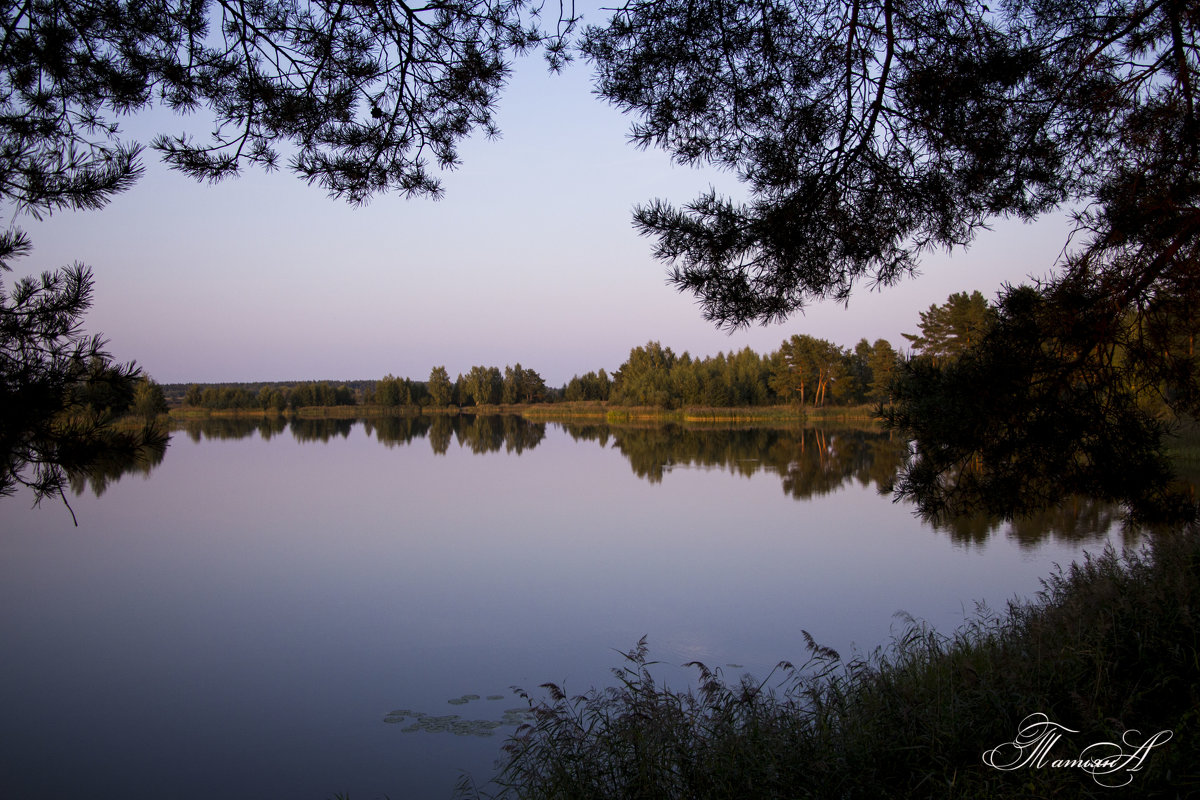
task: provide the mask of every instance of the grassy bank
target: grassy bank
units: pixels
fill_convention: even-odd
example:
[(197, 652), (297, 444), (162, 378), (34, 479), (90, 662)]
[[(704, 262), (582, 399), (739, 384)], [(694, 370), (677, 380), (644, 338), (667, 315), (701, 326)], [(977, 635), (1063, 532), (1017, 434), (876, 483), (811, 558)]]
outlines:
[(862, 406), (816, 409), (791, 405), (735, 407), (709, 407), (691, 406), (678, 409), (667, 409), (650, 406), (618, 406), (597, 402), (560, 403), (519, 407), (497, 407), (502, 409), (515, 408), (526, 418), (538, 420), (598, 420), (613, 423), (648, 422), (701, 423), (749, 423), (772, 424), (830, 420), (874, 421), (873, 407)]
[(457, 407), (438, 408), (407, 406), (393, 407), (374, 405), (310, 406), (284, 410), (251, 408), (245, 409), (209, 409), (198, 407), (178, 407), (170, 409), (169, 416), (172, 420), (190, 420), (212, 418), (237, 418), (248, 419), (275, 418), (306, 418), (353, 419), (392, 416), (410, 416), (444, 414), (454, 415), (463, 412)]
[(170, 410), (172, 419), (202, 419), (208, 417), (260, 418), (265, 416), (345, 418), (442, 414), (516, 414), (535, 421), (563, 421), (586, 420), (615, 422), (638, 421), (683, 422), (763, 422), (802, 421), (806, 419), (871, 419), (868, 407), (837, 409), (807, 409), (794, 406), (746, 407), (689, 407), (681, 409), (615, 406), (600, 402), (564, 402), (549, 404), (508, 404), (458, 407), (402, 406), (395, 407), (370, 405), (304, 407), (292, 410), (233, 409), (213, 410), (195, 407), (178, 407)]
[[(681, 694), (656, 683), (644, 642), (627, 654), (615, 688), (570, 698), (548, 683), (549, 700), (531, 703), (537, 720), (506, 744), (506, 763), (493, 784), (463, 787), (464, 795), (515, 798), (938, 798), (1190, 797), (1200, 792), (1200, 536), (1191, 531), (1159, 536), (1149, 548), (1120, 556), (1110, 551), (1049, 577), (1037, 603), (1010, 606), (1003, 614), (978, 613), (974, 621), (949, 637), (915, 623), (884, 652), (847, 660), (809, 640), (812, 660), (799, 668), (784, 664), (768, 682), (726, 683), (718, 672), (697, 665), (698, 688)], [(983, 753), (1015, 740), (1022, 721), (1037, 713), (1068, 728), (1046, 753), (1041, 766), (1020, 763), (1013, 746), (998, 752), (996, 763), (1019, 765), (1006, 771), (984, 764)], [(1100, 780), (1112, 785), (1130, 781), (1124, 790), (1103, 787), (1080, 767), (1053, 764), (1076, 758), (1090, 745), (1113, 741), (1128, 755), (1161, 731), (1172, 732), (1143, 753), (1138, 772), (1121, 768)]]

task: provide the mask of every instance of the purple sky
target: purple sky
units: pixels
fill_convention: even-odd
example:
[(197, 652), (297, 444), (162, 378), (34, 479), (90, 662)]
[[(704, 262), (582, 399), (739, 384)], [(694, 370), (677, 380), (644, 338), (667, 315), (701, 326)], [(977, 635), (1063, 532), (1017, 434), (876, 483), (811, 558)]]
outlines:
[[(684, 204), (713, 184), (736, 195), (739, 188), (731, 175), (676, 167), (662, 151), (639, 151), (625, 143), (630, 120), (593, 96), (585, 63), (551, 77), (537, 57), (520, 61), (498, 115), (502, 139), (472, 139), (461, 148), (462, 168), (445, 176), (446, 197), (440, 201), (383, 196), (361, 209), (333, 200), (286, 172), (251, 172), (215, 187), (165, 169), (153, 151), (145, 153), (146, 174), (138, 185), (99, 212), (60, 213), (41, 222), (22, 216), (14, 221), (30, 233), (35, 249), (5, 280), (80, 261), (94, 267), (96, 297), (86, 328), (105, 334), (117, 359), (135, 359), (159, 382), (378, 378), (387, 373), (424, 379), (433, 365), (444, 365), (452, 376), (478, 364), (501, 367), (519, 362), (556, 386), (591, 369), (617, 369), (633, 347), (652, 340), (698, 357), (749, 346), (766, 354), (797, 332), (851, 346), (863, 337), (905, 345), (900, 333), (916, 331), (918, 312), (958, 291), (980, 290), (991, 299), (1003, 283), (1047, 274), (1066, 238), (1061, 218), (1028, 226), (1002, 221), (965, 253), (927, 257), (920, 277), (876, 293), (862, 286), (847, 308), (832, 303), (814, 306), (784, 324), (726, 334), (702, 320), (693, 298), (666, 285), (667, 267), (650, 257), (651, 243), (632, 230), (631, 208), (657, 197)], [(145, 143), (155, 132), (179, 133), (186, 123), (165, 113), (122, 120), (125, 133)]]

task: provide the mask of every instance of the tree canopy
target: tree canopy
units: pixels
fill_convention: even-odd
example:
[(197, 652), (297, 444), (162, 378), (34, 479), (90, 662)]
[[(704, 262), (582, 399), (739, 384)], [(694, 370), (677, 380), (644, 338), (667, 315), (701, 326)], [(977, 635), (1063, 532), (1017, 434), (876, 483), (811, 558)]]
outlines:
[(920, 334), (902, 334), (921, 355), (937, 359), (953, 358), (960, 355), (978, 341), (991, 324), (994, 313), (987, 301), (979, 291), (969, 294), (962, 292), (951, 294), (946, 303), (932, 306), (926, 311), (920, 313)]
[(889, 284), (915, 271), (925, 250), (967, 245), (988, 220), (1001, 215), (1030, 219), (1057, 207), (1079, 208), (1078, 261), (1098, 268), (1118, 260), (1139, 273), (1127, 290), (1144, 293), (1195, 252), (1198, 142), (1195, 105), (1198, 11), (1194, 3), (1158, 1), (1001, 0), (988, 4), (901, 0), (716, 0), (703, 4), (673, 0), (634, 0), (621, 6), (607, 26), (587, 28), (583, 50), (597, 65), (600, 94), (638, 118), (631, 135), (636, 144), (664, 148), (683, 164), (714, 164), (736, 171), (750, 198), (743, 202), (707, 193), (681, 209), (659, 200), (637, 210), (637, 225), (657, 240), (657, 254), (675, 265), (673, 281), (698, 295), (709, 318), (727, 326), (784, 318), (814, 299), (846, 299), (858, 280)]
[(515, 55), (541, 46), (553, 69), (562, 64), (574, 20), (561, 14), (550, 32), (538, 26), (539, 9), (522, 0), (495, 0), (428, 3), (267, 0), (143, 0), (128, 2), (41, 0), (3, 3), (5, 27), (0, 53), (0, 183), (5, 197), (34, 213), (99, 206), (137, 180), (142, 144), (121, 140), (116, 118), (157, 105), (185, 114), (203, 109), (211, 118), (212, 137), (205, 142), (186, 133), (161, 133), (151, 144), (171, 166), (202, 180), (221, 180), (252, 164), (275, 169), (285, 151), (290, 170), (333, 195), (359, 204), (380, 191), (436, 196), (442, 190), (428, 163), (444, 168), (458, 164), (457, 143), (475, 130), (495, 134), (493, 112)]
[[(964, 495), (1014, 509), (1060, 500), (1068, 485), (1123, 495), (1135, 505), (1162, 494), (1162, 412), (1149, 407), (1148, 393), (1173, 413), (1197, 415), (1200, 399), (1193, 342), (1200, 295), (1200, 136), (1196, 105), (1200, 5), (1170, 0), (998, 0), (989, 4), (907, 0), (717, 0), (702, 4), (673, 0), (630, 0), (602, 27), (587, 28), (583, 49), (597, 66), (601, 94), (636, 118), (633, 141), (667, 150), (682, 164), (714, 164), (734, 171), (746, 188), (744, 201), (708, 192), (681, 208), (660, 199), (638, 209), (634, 221), (672, 268), (674, 285), (698, 295), (707, 318), (729, 327), (783, 319), (817, 299), (847, 300), (857, 283), (890, 284), (916, 271), (925, 252), (965, 246), (997, 216), (1030, 220), (1057, 208), (1073, 215), (1074, 233), (1053, 278), (1033, 287), (1011, 287), (998, 298), (996, 319), (978, 338), (979, 351), (962, 362), (912, 360), (902, 371), (890, 421), (918, 443), (901, 488), (931, 495), (931, 508), (957, 507), (949, 495), (968, 486), (986, 487)], [(1033, 475), (1051, 478), (1051, 492), (1032, 492)], [(1123, 485), (1118, 476), (1137, 471), (1138, 480)]]

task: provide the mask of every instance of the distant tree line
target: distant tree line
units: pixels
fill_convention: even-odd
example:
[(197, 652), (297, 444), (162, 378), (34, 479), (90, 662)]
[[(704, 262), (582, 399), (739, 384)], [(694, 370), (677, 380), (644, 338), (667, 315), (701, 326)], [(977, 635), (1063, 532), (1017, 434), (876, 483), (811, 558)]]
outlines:
[(501, 369), (494, 366), (473, 366), (466, 375), (459, 374), (452, 382), (444, 366), (436, 366), (431, 370), (428, 380), (424, 382), (388, 375), (378, 381), (364, 393), (364, 402), (369, 405), (389, 407), (405, 407), (486, 406), (554, 402), (562, 399), (562, 390), (551, 390), (535, 370), (525, 368), (518, 364)]
[(180, 399), (183, 405), (214, 410), (274, 410), (280, 412), (304, 407), (321, 406), (351, 406), (357, 404), (357, 392), (344, 384), (335, 386), (325, 380), (292, 384), (230, 385), (211, 385), (189, 384), (184, 390)]
[(851, 349), (804, 333), (791, 336), (774, 352), (763, 356), (749, 348), (702, 358), (677, 353), (655, 341), (632, 349), (627, 360), (611, 376), (603, 369), (573, 376), (562, 388), (548, 387), (538, 371), (521, 366), (476, 366), (452, 380), (444, 366), (434, 366), (425, 382), (389, 374), (376, 381), (276, 383), (168, 387), (184, 405), (217, 410), (233, 409), (290, 410), (310, 406), (362, 405), (391, 408), (437, 408), (590, 401), (622, 406), (644, 406), (668, 409), (687, 407), (749, 407), (787, 404), (814, 407), (888, 402), (898, 364), (918, 357), (941, 363), (954, 358), (973, 344), (992, 319), (993, 311), (980, 292), (955, 294), (920, 315), (919, 334), (904, 334), (913, 351), (901, 354), (884, 338), (871, 343), (864, 338)]
[[(971, 347), (992, 317), (992, 309), (980, 292), (952, 294), (945, 304), (932, 306), (920, 315), (920, 335), (905, 335), (912, 347), (912, 353), (899, 353), (887, 339), (861, 340), (851, 349), (805, 333), (791, 336), (773, 353), (761, 356), (750, 349), (703, 358), (694, 358), (685, 352), (679, 356), (656, 341), (633, 349), (628, 360), (617, 370), (608, 389), (608, 400), (615, 405), (651, 406), (670, 409), (691, 406), (734, 407), (786, 404), (815, 407), (888, 402), (899, 365), (911, 360), (944, 360), (956, 358)], [(588, 386), (586, 379), (575, 379)]]

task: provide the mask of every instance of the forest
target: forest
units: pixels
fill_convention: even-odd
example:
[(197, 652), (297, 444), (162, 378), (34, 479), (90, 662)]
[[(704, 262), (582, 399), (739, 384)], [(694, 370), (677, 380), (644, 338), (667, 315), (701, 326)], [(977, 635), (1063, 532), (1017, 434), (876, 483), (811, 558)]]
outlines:
[(923, 358), (936, 363), (955, 358), (974, 343), (994, 312), (980, 291), (953, 293), (945, 302), (920, 313), (919, 334), (904, 334), (912, 351), (900, 352), (885, 338), (872, 343), (863, 338), (851, 349), (809, 334), (794, 334), (772, 353), (760, 354), (749, 348), (702, 357), (676, 352), (656, 341), (632, 348), (628, 358), (611, 376), (602, 368), (574, 376), (562, 387), (548, 387), (539, 373), (518, 363), (509, 367), (477, 366), (451, 380), (444, 366), (434, 366), (425, 380), (387, 375), (380, 379), (343, 382), (318, 381), (200, 385), (168, 384), (162, 388), (172, 405), (215, 410), (271, 410), (282, 412), (307, 407), (356, 406), (394, 408), (438, 408), (591, 401), (613, 405), (661, 408), (778, 406), (817, 407), (887, 403), (898, 363)]

